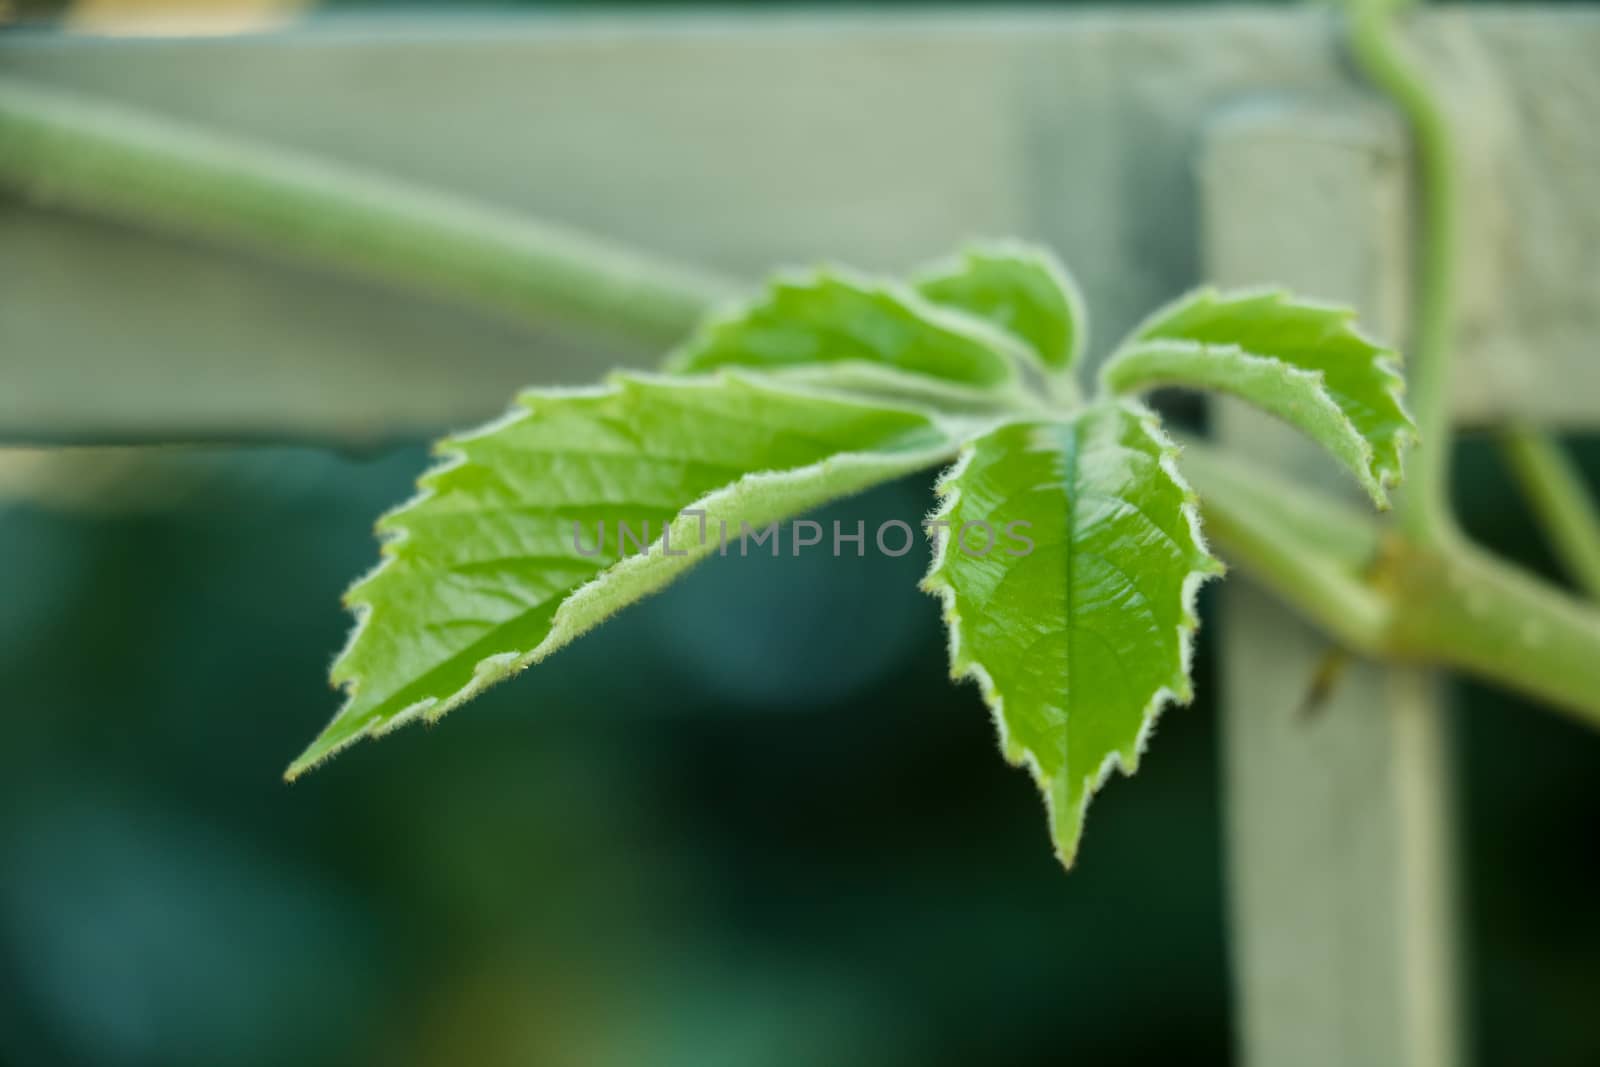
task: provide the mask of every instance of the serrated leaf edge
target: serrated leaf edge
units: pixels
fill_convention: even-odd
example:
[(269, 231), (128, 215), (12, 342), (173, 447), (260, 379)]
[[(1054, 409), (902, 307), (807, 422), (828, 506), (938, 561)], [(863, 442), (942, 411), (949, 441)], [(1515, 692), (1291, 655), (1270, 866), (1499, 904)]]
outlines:
[[(736, 324), (756, 308), (770, 301), (784, 288), (811, 289), (833, 281), (863, 292), (886, 295), (925, 321), (999, 353), (1007, 370), (1005, 377), (990, 384), (954, 382), (964, 388), (998, 390), (1016, 386), (1020, 365), (1033, 359), (1032, 348), (1013, 335), (976, 316), (937, 303), (919, 294), (909, 284), (836, 265), (824, 265), (812, 268), (779, 270), (770, 278), (755, 297), (731, 298), (709, 311), (690, 340), (670, 351), (662, 363), (663, 372), (673, 374), (705, 373), (723, 368), (694, 368), (685, 365), (701, 338)], [(786, 365), (792, 368), (826, 362), (847, 366), (884, 367), (879, 361), (851, 359)], [(893, 367), (901, 373), (943, 382), (952, 380), (902, 367)], [(750, 365), (743, 369), (754, 372), (777, 372), (785, 365), (766, 367)]]
[[(1387, 490), (1398, 487), (1403, 480), (1405, 452), (1419, 442), (1414, 421), (1404, 401), (1406, 389), (1403, 352), (1372, 337), (1360, 328), (1358, 312), (1349, 305), (1301, 297), (1280, 286), (1267, 285), (1222, 289), (1209, 285), (1195, 288), (1160, 306), (1143, 318), (1124, 338), (1102, 364), (1102, 372), (1127, 350), (1147, 344), (1191, 344), (1203, 347), (1235, 349), (1245, 355), (1276, 362), (1282, 362), (1235, 345), (1217, 346), (1189, 340), (1164, 338), (1148, 339), (1146, 333), (1179, 310), (1202, 299), (1239, 300), (1267, 297), (1279, 304), (1328, 313), (1338, 318), (1340, 331), (1376, 351), (1373, 364), (1387, 381), (1382, 391), (1392, 399), (1407, 426), (1391, 435), (1397, 462), (1392, 466), (1369, 461), (1371, 479), (1362, 479), (1363, 488), (1372, 494), (1380, 510), (1388, 508)], [(1375, 454), (1372, 444), (1359, 430), (1355, 430), (1369, 453)]]
[[(459, 445), (491, 434), (538, 414), (529, 400), (604, 396), (628, 381), (668, 387), (702, 387), (709, 381), (735, 382), (780, 393), (815, 395), (812, 390), (789, 388), (769, 375), (725, 368), (714, 373), (678, 377), (638, 372), (611, 375), (602, 386), (526, 390), (518, 396), (518, 405), (491, 422), (466, 433), (442, 439), (434, 450), (445, 459), (419, 477), (417, 493), (379, 518), (381, 560), (350, 585), (345, 601), (356, 620), (329, 674), (347, 698), (309, 748), (286, 769), (285, 780), (293, 781), (362, 739), (377, 739), (420, 718), (431, 725), (490, 686), (539, 662), (596, 626), (620, 609), (658, 590), (710, 553), (710, 542), (686, 548), (685, 531), (699, 526), (696, 518), (685, 521), (684, 512), (718, 506), (773, 482), (799, 480), (831, 470), (878, 467), (869, 454), (842, 452), (802, 467), (750, 472), (684, 506), (661, 537), (654, 539), (646, 551), (621, 559), (571, 591), (558, 605), (545, 638), (530, 650), (507, 650), (478, 660), (470, 682), (444, 697), (429, 697), (407, 706), (386, 719), (377, 719), (325, 749), (317, 751), (318, 742), (343, 716), (356, 697), (363, 676), (343, 673), (338, 669), (366, 631), (374, 612), (373, 604), (351, 599), (350, 594), (396, 562), (394, 548), (408, 536), (404, 528), (384, 528), (386, 520), (434, 496), (431, 481), (468, 461)], [(970, 429), (970, 420), (946, 419), (915, 408), (899, 409), (925, 416), (946, 434), (947, 445), (899, 454), (905, 474), (946, 460)], [(645, 567), (655, 567), (658, 580), (646, 582), (642, 592), (623, 603), (606, 605), (605, 594), (620, 581)], [(873, 410), (895, 410), (894, 406), (828, 392), (827, 398)], [(675, 535), (688, 556), (655, 551)]]
[(1082, 358), (1089, 340), (1090, 324), (1086, 300), (1075, 277), (1060, 258), (1049, 248), (1011, 239), (972, 242), (953, 253), (932, 262), (914, 272), (908, 280), (913, 288), (965, 272), (972, 259), (985, 255), (1007, 255), (1036, 261), (1057, 284), (1067, 301), (1073, 329), (1070, 347), (1062, 366), (1051, 367), (1030, 343), (1023, 342), (1029, 362), (1047, 376), (1071, 375)]
[[(942, 573), (951, 539), (947, 531), (935, 540), (932, 562), (919, 587), (939, 599), (946, 630), (950, 677), (955, 681), (975, 680), (993, 721), (1003, 758), (1012, 765), (1026, 768), (1044, 800), (1054, 855), (1064, 868), (1071, 869), (1081, 845), (1090, 802), (1117, 769), (1126, 777), (1135, 774), (1162, 711), (1171, 703), (1186, 704), (1192, 700), (1192, 647), (1199, 625), (1197, 606), (1200, 587), (1208, 580), (1226, 573), (1224, 565), (1209, 551), (1201, 525), (1198, 496), (1176, 465), (1181, 449), (1164, 433), (1154, 412), (1136, 401), (1121, 398), (1109, 402), (1132, 414), (1157, 447), (1160, 467), (1185, 494), (1180, 510), (1196, 548), (1209, 565), (1189, 571), (1181, 586), (1182, 611), (1178, 627), (1179, 665), (1177, 681), (1156, 690), (1141, 711), (1141, 724), (1135, 738), (1132, 760), (1125, 760), (1120, 751), (1109, 753), (1097, 768), (1085, 791), (1077, 838), (1069, 843), (1060, 839), (1055, 782), (1045, 775), (1034, 754), (1012, 741), (1004, 721), (1004, 699), (987, 668), (975, 657), (963, 652), (955, 589)], [(977, 435), (963, 445), (957, 460), (936, 480), (937, 503), (926, 519), (926, 525), (950, 519), (960, 500), (961, 490), (955, 485), (975, 456)], [(1006, 421), (1029, 424), (1048, 420), (1025, 418)]]
[[(1234, 396), (1302, 431), (1349, 470), (1380, 511), (1390, 508), (1387, 490), (1399, 484), (1404, 471), (1378, 461), (1376, 448), (1351, 420), (1327, 388), (1323, 372), (1304, 369), (1274, 358), (1263, 356), (1233, 344), (1214, 344), (1188, 340), (1156, 339), (1125, 346), (1102, 365), (1099, 377), (1102, 389), (1120, 396), (1166, 386), (1185, 386)], [(1297, 425), (1285, 414), (1274, 411), (1226, 383), (1196, 383), (1157, 375), (1125, 386), (1113, 387), (1110, 380), (1126, 361), (1147, 354), (1175, 353), (1228, 359), (1265, 369), (1302, 384), (1319, 411), (1336, 426), (1353, 456), (1344, 455), (1332, 442), (1319, 440), (1306, 427)], [(1393, 435), (1397, 455), (1401, 455), (1415, 435), (1405, 430)]]

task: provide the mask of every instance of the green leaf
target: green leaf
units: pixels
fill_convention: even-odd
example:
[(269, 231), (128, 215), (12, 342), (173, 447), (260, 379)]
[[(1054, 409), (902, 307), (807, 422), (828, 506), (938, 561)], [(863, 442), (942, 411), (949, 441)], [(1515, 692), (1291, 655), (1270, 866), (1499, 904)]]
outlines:
[[(1205, 578), (1222, 570), (1200, 539), (1195, 498), (1174, 465), (1175, 448), (1163, 435), (1152, 413), (1130, 401), (1112, 401), (1058, 420), (1018, 421), (995, 428), (964, 447), (957, 463), (940, 481), (941, 506), (930, 521), (948, 523), (923, 586), (943, 599), (953, 677), (976, 679), (996, 721), (1006, 759), (1029, 768), (1045, 797), (1056, 855), (1070, 867), (1077, 850), (1088, 800), (1116, 765), (1132, 774), (1160, 709), (1170, 700), (1190, 700), (1189, 661), (1196, 591)], [(988, 523), (1000, 541), (985, 555), (983, 527), (972, 525), (965, 543), (958, 533), (968, 524)], [(1034, 542), (1026, 553), (1010, 529)]]
[[(809, 392), (756, 375), (728, 373), (683, 379), (620, 375), (596, 390), (526, 392), (507, 418), (441, 444), (448, 461), (422, 478), (420, 495), (379, 521), (385, 560), (345, 596), (359, 620), (331, 672), (348, 700), (324, 732), (287, 771), (291, 778), (362, 736), (377, 735), (419, 717), (431, 722), (493, 683), (545, 657), (624, 606), (662, 587), (702, 557), (722, 550), (721, 522), (734, 553), (743, 522), (753, 531), (874, 484), (946, 461), (956, 452), (952, 431), (927, 413)], [(622, 542), (619, 523), (642, 535), (649, 551)]]
[(881, 365), (968, 386), (995, 387), (1011, 385), (1015, 379), (1015, 360), (1024, 356), (1024, 347), (1013, 337), (971, 316), (942, 308), (903, 286), (833, 271), (775, 281), (761, 298), (714, 316), (666, 362), (669, 371), (685, 373), (738, 365), (769, 370), (826, 363), (852, 362)]
[(1297, 426), (1353, 472), (1380, 509), (1388, 506), (1387, 490), (1400, 482), (1404, 450), (1415, 441), (1415, 426), (1400, 400), (1405, 385), (1397, 367), (1398, 354), (1367, 339), (1356, 329), (1352, 310), (1298, 300), (1280, 291), (1220, 293), (1207, 288), (1184, 298), (1144, 322), (1101, 370), (1102, 385), (1113, 392), (1126, 393), (1166, 385), (1213, 389), (1236, 395)]
[(883, 365), (853, 362), (798, 365), (765, 373), (775, 383), (789, 384), (816, 392), (949, 413), (1017, 414), (1031, 409), (1046, 411), (1044, 402), (1023, 390), (1001, 390), (964, 385)]
[(1076, 363), (1087, 340), (1087, 318), (1080, 290), (1062, 264), (1047, 250), (1015, 242), (975, 246), (952, 258), (931, 267), (912, 278), (917, 291), (932, 301), (979, 317), (1021, 339), (1039, 367), (1047, 372), (1066, 372)]

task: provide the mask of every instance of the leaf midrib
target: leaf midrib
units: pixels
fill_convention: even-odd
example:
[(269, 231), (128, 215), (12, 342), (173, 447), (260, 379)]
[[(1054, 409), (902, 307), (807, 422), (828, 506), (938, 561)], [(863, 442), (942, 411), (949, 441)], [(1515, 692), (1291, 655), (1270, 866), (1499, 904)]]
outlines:
[(1076, 711), (1073, 682), (1076, 672), (1076, 602), (1075, 575), (1077, 563), (1077, 546), (1076, 542), (1078, 491), (1081, 484), (1081, 429), (1083, 420), (1090, 416), (1085, 412), (1063, 425), (1067, 431), (1063, 445), (1063, 458), (1069, 469), (1069, 480), (1066, 484), (1067, 505), (1066, 572), (1065, 603), (1067, 624), (1065, 628), (1067, 677), (1064, 682), (1066, 720), (1062, 733), (1062, 774), (1071, 774), (1070, 732), (1072, 719)]

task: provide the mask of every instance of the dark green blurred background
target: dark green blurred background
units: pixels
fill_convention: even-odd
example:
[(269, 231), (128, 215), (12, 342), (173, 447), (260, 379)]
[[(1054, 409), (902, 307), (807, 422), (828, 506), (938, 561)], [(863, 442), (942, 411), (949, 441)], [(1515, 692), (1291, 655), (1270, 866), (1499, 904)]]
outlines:
[[(1169, 712), (1138, 780), (1114, 782), (1097, 803), (1079, 869), (1065, 875), (1052, 860), (1032, 784), (1001, 762), (975, 689), (947, 685), (935, 602), (914, 590), (921, 558), (712, 560), (683, 582), (437, 726), (359, 747), (292, 788), (277, 776), (336, 704), (322, 676), (346, 629), (338, 593), (375, 558), (369, 525), (427, 462), (420, 447), (358, 457), (301, 449), (204, 450), (136, 462), (79, 504), (11, 502), (0, 511), (0, 688), (7, 706), (0, 863), (0, 1059), (15, 1064), (525, 1063), (550, 1065), (1225, 1063), (1230, 1053), (1212, 682), (1203, 646), (1196, 706)], [(1591, 906), (1600, 822), (1592, 781), (1600, 749), (1595, 736), (1498, 695), (1471, 690), (1459, 716), (1472, 1028), (1483, 1063), (1577, 1065), (1598, 1062), (1600, 917)], [(1479, 536), (1540, 566), (1548, 562), (1486, 448), (1468, 444), (1461, 504)], [(928, 499), (922, 478), (836, 506), (848, 518), (918, 517)], [(154, 493), (174, 502), (159, 511), (84, 512)], [(103, 482), (108, 456), (61, 459), (56, 496), (76, 463)]]

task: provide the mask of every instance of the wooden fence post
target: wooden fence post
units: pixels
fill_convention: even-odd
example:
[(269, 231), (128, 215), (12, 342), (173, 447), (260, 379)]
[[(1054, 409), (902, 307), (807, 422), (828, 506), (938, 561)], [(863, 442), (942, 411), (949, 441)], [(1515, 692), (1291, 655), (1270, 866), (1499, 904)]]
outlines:
[[(1311, 703), (1312, 685), (1333, 644), (1245, 579), (1225, 587), (1220, 610), (1223, 756), (1231, 937), (1241, 1062), (1259, 1067), (1373, 1064), (1445, 1067), (1459, 1062), (1448, 750), (1439, 681), (1429, 673), (1351, 662), (1321, 703)], [(1387, 112), (1353, 104), (1265, 102), (1231, 110), (1207, 129), (1199, 163), (1205, 276), (1224, 286), (1274, 283), (1359, 307), (1365, 329), (1387, 338), (1402, 337), (1409, 257), (1407, 171), (1402, 130)], [(1229, 403), (1215, 410), (1217, 433), (1231, 444), (1309, 481), (1336, 482), (1340, 475), (1286, 427)]]

